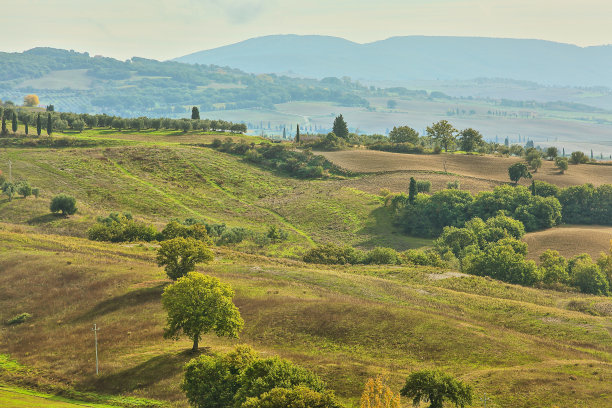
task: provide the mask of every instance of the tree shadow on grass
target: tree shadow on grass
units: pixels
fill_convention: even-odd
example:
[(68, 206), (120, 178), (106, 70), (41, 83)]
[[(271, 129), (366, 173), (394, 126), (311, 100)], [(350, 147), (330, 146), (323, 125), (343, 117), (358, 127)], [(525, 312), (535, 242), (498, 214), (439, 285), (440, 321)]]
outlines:
[(157, 356), (135, 366), (110, 374), (103, 374), (98, 377), (89, 378), (79, 385), (85, 389), (92, 389), (98, 392), (116, 394), (130, 392), (136, 390), (150, 387), (161, 381), (175, 376), (182, 372), (184, 364), (200, 354), (207, 354), (209, 349), (203, 348), (197, 353), (193, 353), (189, 350), (178, 353), (168, 353)]
[(58, 213), (57, 214), (51, 213), (35, 217), (32, 218), (27, 221), (28, 224), (33, 225), (44, 224), (52, 222), (61, 219), (65, 219), (66, 217)]
[(73, 322), (78, 323), (91, 321), (93, 319), (116, 311), (125, 308), (142, 305), (151, 302), (159, 302), (161, 298), (161, 295), (167, 283), (162, 283), (162, 284), (151, 287), (134, 290), (119, 296), (114, 297), (103, 301), (99, 303), (90, 310), (84, 314), (75, 318)]

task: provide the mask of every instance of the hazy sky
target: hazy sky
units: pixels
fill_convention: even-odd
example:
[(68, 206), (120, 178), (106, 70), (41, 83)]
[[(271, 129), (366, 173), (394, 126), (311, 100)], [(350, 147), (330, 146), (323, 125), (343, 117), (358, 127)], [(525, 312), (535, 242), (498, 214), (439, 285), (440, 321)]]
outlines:
[(612, 44), (612, 0), (316, 0), (18, 0), (13, 2), (2, 20), (3, 39), (0, 51), (21, 51), (38, 46), (65, 48), (124, 59), (136, 56), (159, 59), (168, 59), (201, 50), (229, 44), (253, 37), (274, 34), (316, 34), (337, 36), (362, 43), (403, 35), (441, 35), (534, 38), (584, 45)]

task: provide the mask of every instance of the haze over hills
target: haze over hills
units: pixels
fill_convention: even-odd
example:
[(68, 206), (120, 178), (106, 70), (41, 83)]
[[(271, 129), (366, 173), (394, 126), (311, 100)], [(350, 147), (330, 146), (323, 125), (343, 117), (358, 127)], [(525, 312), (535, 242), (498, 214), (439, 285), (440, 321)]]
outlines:
[(175, 59), (181, 62), (229, 66), (254, 73), (289, 73), (298, 76), (320, 78), (332, 76), (340, 77), (345, 76), (361, 80), (383, 80), (402, 81), (425, 80), (464, 80), (476, 78), (502, 78), (531, 81), (547, 85), (568, 86), (612, 86), (612, 46), (581, 47), (573, 45), (540, 40), (464, 37), (437, 37), (417, 36), (395, 37), (370, 43), (360, 44), (336, 37), (321, 36), (275, 35), (249, 39), (239, 43), (186, 55)]

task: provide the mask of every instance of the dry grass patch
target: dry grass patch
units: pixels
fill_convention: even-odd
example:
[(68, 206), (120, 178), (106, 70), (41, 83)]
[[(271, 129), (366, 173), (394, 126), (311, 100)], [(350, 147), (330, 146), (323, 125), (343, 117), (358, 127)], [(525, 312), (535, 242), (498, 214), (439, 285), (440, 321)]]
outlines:
[(612, 238), (612, 227), (596, 226), (580, 226), (568, 225), (526, 234), (522, 240), (528, 244), (528, 257), (531, 259), (538, 259), (541, 253), (549, 249), (557, 250), (562, 255), (567, 258), (583, 253), (588, 253), (594, 260), (603, 252), (607, 252), (610, 247), (610, 241)]

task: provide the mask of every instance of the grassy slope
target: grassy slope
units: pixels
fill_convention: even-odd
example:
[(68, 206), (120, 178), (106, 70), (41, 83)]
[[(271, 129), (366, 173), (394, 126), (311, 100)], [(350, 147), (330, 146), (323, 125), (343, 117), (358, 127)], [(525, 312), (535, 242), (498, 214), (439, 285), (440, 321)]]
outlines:
[[(81, 389), (164, 399), (179, 407), (186, 404), (178, 388), (182, 364), (190, 358), (187, 341), (162, 341), (163, 318), (159, 297), (166, 282), (163, 271), (154, 265), (152, 247), (96, 243), (79, 238), (98, 215), (118, 210), (131, 211), (136, 217), (161, 224), (174, 217), (196, 217), (259, 229), (272, 222), (292, 231), (290, 243), (268, 249), (268, 255), (295, 255), (316, 240), (371, 246), (382, 243), (400, 248), (427, 243), (393, 234), (388, 216), (380, 210), (380, 197), (359, 190), (358, 180), (299, 181), (248, 165), (235, 157), (188, 144), (212, 137), (208, 135), (124, 135), (132, 145), (117, 147), (53, 149), (7, 149), (0, 152), (0, 166), (12, 159), (14, 178), (26, 178), (43, 189), (43, 198), (0, 202), (0, 243), (0, 321), (26, 311), (35, 315), (31, 322), (15, 327), (0, 327), (0, 352), (10, 353), (18, 360), (55, 373), (56, 377)], [(236, 301), (247, 323), (240, 341), (249, 343), (265, 354), (281, 354), (313, 369), (323, 376), (345, 401), (356, 401), (366, 377), (385, 372), (397, 390), (410, 370), (439, 366), (473, 383), (478, 393), (488, 392), (497, 406), (603, 406), (612, 402), (607, 385), (612, 375), (612, 346), (609, 299), (528, 289), (468, 276), (434, 280), (428, 274), (445, 272), (423, 268), (351, 267), (323, 268), (218, 248), (215, 263), (200, 270), (218, 276), (236, 288)], [(79, 214), (67, 219), (48, 215), (48, 199), (59, 191), (75, 195), (79, 201)], [(94, 378), (90, 327), (95, 322), (101, 327), (100, 344), (103, 376)], [(212, 351), (229, 350), (236, 342), (207, 336), (203, 343)], [(93, 132), (77, 137), (112, 138), (112, 133)], [(576, 303), (592, 314), (574, 311)]]
[[(43, 187), (43, 200), (14, 200), (11, 204), (3, 197), (0, 201), (0, 220), (35, 225), (42, 231), (59, 232), (82, 236), (98, 215), (106, 215), (112, 211), (130, 211), (137, 217), (152, 222), (164, 223), (173, 218), (191, 217), (262, 230), (273, 224), (292, 232), (291, 244), (270, 250), (292, 255), (291, 246), (308, 247), (315, 242), (337, 242), (369, 247), (383, 244), (402, 249), (421, 246), (429, 242), (398, 235), (389, 240), (389, 230), (394, 231), (387, 213), (379, 211), (380, 197), (354, 189), (348, 180), (307, 181), (294, 179), (249, 165), (236, 157), (192, 144), (209, 143), (215, 135), (165, 135), (161, 132), (151, 132), (147, 135), (126, 133), (116, 136), (107, 130), (85, 131), (79, 138), (106, 138), (128, 140), (133, 144), (113, 147), (49, 149), (15, 148), (0, 151), (0, 168), (7, 173), (6, 162), (12, 160), (14, 179), (28, 179), (32, 185)], [(75, 196), (79, 202), (80, 214), (69, 221), (60, 223), (45, 210), (50, 197), (61, 192)], [(247, 138), (255, 142), (261, 139)]]
[(62, 408), (73, 408), (76, 406), (98, 408), (111, 408), (114, 406), (103, 404), (98, 404), (72, 400), (51, 395), (31, 391), (19, 388), (11, 387), (5, 387), (0, 384), (0, 406), (15, 408), (21, 407)]
[[(442, 270), (402, 267), (365, 267), (321, 268), (254, 255), (246, 255), (219, 249), (214, 263), (199, 269), (233, 285), (237, 294), (236, 301), (247, 324), (240, 338), (265, 354), (279, 354), (309, 367), (323, 376), (343, 399), (354, 401), (367, 377), (385, 372), (396, 389), (411, 370), (438, 366), (472, 382), (479, 393), (487, 392), (499, 406), (529, 407), (556, 404), (566, 406), (611, 404), (612, 396), (607, 388), (612, 371), (612, 345), (610, 316), (596, 316), (568, 310), (571, 300), (587, 303), (602, 313), (611, 313), (609, 299), (520, 288), (477, 277), (448, 277)], [(1, 328), (0, 352), (8, 353), (23, 363), (53, 372), (78, 388), (163, 399), (183, 407), (184, 399), (178, 389), (182, 364), (190, 358), (188, 341), (166, 341), (161, 338), (164, 318), (159, 299), (165, 283), (163, 270), (153, 265), (154, 252), (151, 248), (95, 243), (86, 240), (30, 233), (6, 224), (0, 230), (2, 274), (0, 278), (0, 321), (27, 310), (34, 318), (21, 326)], [(95, 322), (100, 328), (101, 378), (92, 375), (93, 359), (90, 328)], [(227, 350), (238, 342), (208, 336), (201, 342), (213, 351)], [(448, 278), (435, 280), (431, 276)]]

